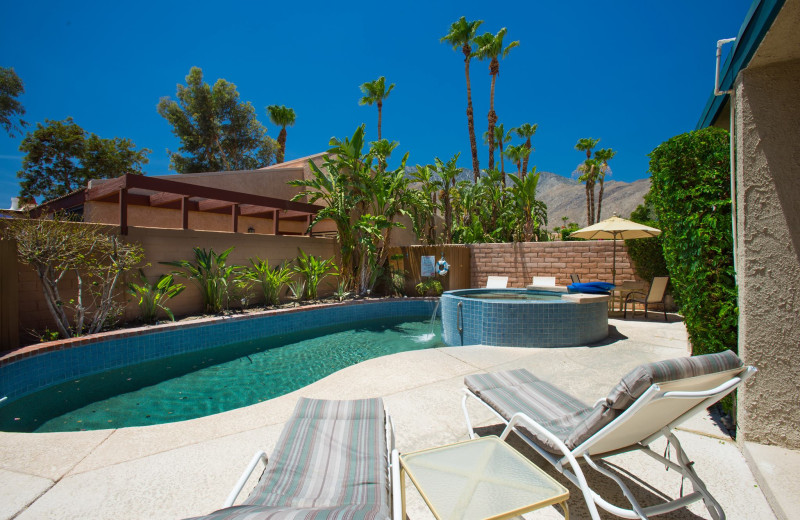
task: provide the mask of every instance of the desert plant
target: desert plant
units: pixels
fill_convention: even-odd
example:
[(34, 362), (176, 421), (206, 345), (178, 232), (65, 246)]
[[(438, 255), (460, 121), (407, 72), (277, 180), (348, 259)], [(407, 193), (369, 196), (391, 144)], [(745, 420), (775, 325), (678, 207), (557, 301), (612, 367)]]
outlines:
[[(16, 241), (19, 261), (31, 267), (36, 273), (41, 283), (47, 307), (56, 324), (57, 331), (65, 338), (98, 332), (117, 320), (122, 310), (122, 305), (117, 299), (117, 284), (126, 272), (142, 262), (144, 255), (141, 245), (124, 242), (118, 235), (109, 235), (106, 227), (71, 221), (69, 217), (58, 214), (49, 219), (7, 219), (4, 235)], [(68, 298), (60, 294), (59, 283), (70, 273), (76, 277), (77, 287), (74, 297)]]
[(270, 267), (267, 259), (262, 260), (258, 257), (249, 259), (251, 266), (246, 268), (242, 274), (242, 276), (258, 285), (264, 297), (266, 305), (277, 305), (280, 301), (280, 294), (283, 288), (291, 279), (291, 273), (292, 269), (284, 262), (275, 267)]
[(347, 289), (346, 283), (342, 280), (338, 284), (336, 290), (334, 291), (334, 295), (340, 303), (351, 294)]
[(130, 294), (139, 298), (138, 304), (140, 308), (142, 321), (146, 323), (154, 323), (157, 319), (158, 310), (162, 309), (174, 322), (175, 318), (170, 308), (166, 307), (165, 302), (181, 293), (186, 287), (182, 284), (174, 284), (173, 279), (173, 275), (162, 275), (154, 286), (149, 282), (142, 269), (139, 269), (139, 277), (141, 281), (141, 285), (133, 282), (129, 282), (128, 286)]
[(218, 254), (213, 249), (207, 250), (197, 247), (193, 248), (195, 256), (195, 264), (185, 260), (160, 263), (181, 269), (171, 274), (183, 277), (197, 285), (201, 292), (204, 306), (204, 312), (215, 314), (220, 312), (228, 305), (230, 289), (234, 278), (241, 266), (233, 265), (227, 265), (227, 258), (234, 248), (231, 247)]
[(294, 301), (296, 306), (303, 298), (306, 290), (306, 284), (305, 280), (300, 279), (296, 280), (292, 280), (287, 284), (290, 298)]
[(305, 287), (305, 296), (311, 300), (316, 300), (318, 296), (318, 286), (324, 278), (330, 275), (334, 275), (338, 273), (336, 266), (332, 259), (323, 260), (312, 255), (308, 255), (300, 248), (300, 254), (296, 260), (296, 264), (293, 268), (294, 272), (298, 273), (303, 279)]

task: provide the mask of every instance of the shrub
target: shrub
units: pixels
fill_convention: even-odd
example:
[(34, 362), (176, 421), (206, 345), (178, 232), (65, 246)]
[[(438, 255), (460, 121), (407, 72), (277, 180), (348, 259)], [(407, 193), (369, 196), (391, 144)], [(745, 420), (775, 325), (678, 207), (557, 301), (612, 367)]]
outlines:
[(284, 262), (275, 267), (270, 267), (268, 261), (255, 257), (250, 259), (251, 266), (244, 271), (242, 276), (246, 279), (255, 282), (260, 288), (264, 296), (266, 305), (277, 305), (280, 301), (280, 294), (283, 288), (291, 279), (291, 270)]
[(174, 321), (175, 319), (173, 314), (169, 308), (165, 306), (165, 302), (181, 293), (186, 287), (182, 284), (173, 284), (173, 275), (162, 275), (154, 286), (147, 279), (142, 269), (139, 269), (139, 275), (141, 282), (141, 286), (131, 281), (128, 285), (130, 293), (134, 296), (139, 298), (138, 304), (140, 308), (143, 323), (154, 323), (157, 319), (158, 310), (161, 309)]
[(196, 284), (201, 291), (204, 307), (204, 312), (215, 314), (219, 312), (228, 305), (229, 292), (232, 287), (232, 282), (240, 267), (235, 265), (227, 266), (227, 258), (234, 248), (229, 248), (218, 254), (213, 249), (207, 250), (195, 246), (195, 265), (186, 260), (167, 262), (162, 262), (162, 264), (180, 268), (181, 270), (171, 273), (185, 278)]
[(316, 300), (318, 295), (318, 287), (322, 280), (329, 275), (337, 274), (336, 266), (332, 259), (323, 260), (312, 255), (308, 255), (300, 248), (300, 256), (296, 258), (297, 265), (292, 269), (296, 272), (301, 275), (305, 283), (305, 296), (311, 300)]
[[(626, 247), (633, 264), (636, 273), (641, 279), (649, 281), (658, 276), (669, 276), (663, 251), (663, 237), (660, 235), (656, 237), (625, 241)], [(652, 204), (649, 200), (650, 193), (645, 198), (645, 203), (641, 205), (631, 214), (630, 219), (635, 222), (660, 229), (660, 225), (656, 218)]]
[(728, 132), (717, 128), (707, 128), (677, 136), (663, 143), (651, 152), (652, 193), (651, 198), (662, 233), (664, 257), (670, 274), (675, 299), (684, 317), (694, 354), (710, 353), (737, 348), (737, 332), (738, 312), (732, 250), (731, 212)]
[[(109, 235), (106, 229), (100, 226), (71, 221), (68, 216), (57, 214), (50, 219), (8, 219), (4, 235), (17, 241), (19, 261), (31, 267), (37, 274), (42, 286), (47, 307), (56, 324), (58, 331), (64, 338), (94, 333), (117, 322), (124, 306), (118, 300), (117, 284), (126, 272), (142, 262), (144, 255), (143, 248), (137, 244), (126, 243), (118, 235)], [(59, 282), (70, 272), (77, 278), (77, 289), (74, 298), (66, 298), (60, 293)]]
[(431, 294), (435, 296), (441, 295), (443, 291), (443, 287), (440, 281), (435, 279), (431, 279), (420, 283), (415, 286), (418, 293), (422, 296), (426, 295)]

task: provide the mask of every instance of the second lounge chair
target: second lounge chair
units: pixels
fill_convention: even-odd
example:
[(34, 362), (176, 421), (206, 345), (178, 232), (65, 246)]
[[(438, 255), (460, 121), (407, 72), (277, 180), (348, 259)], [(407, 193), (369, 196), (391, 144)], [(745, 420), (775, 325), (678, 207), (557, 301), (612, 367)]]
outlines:
[[(516, 433), (582, 491), (592, 518), (599, 520), (597, 506), (624, 518), (645, 518), (682, 508), (695, 501), (702, 500), (714, 520), (725, 519), (722, 507), (707, 489), (672, 431), (678, 424), (715, 403), (756, 372), (755, 368), (745, 366), (732, 351), (722, 353), (675, 359), (641, 365), (624, 377), (606, 397), (589, 406), (524, 369), (466, 376), (462, 404), (470, 438), (474, 435), (466, 404), (470, 396), (484, 405), (507, 425), (501, 436), (504, 440), (511, 431)], [(613, 472), (604, 458), (635, 450), (639, 450), (679, 473), (692, 484), (693, 492), (674, 500), (648, 507), (641, 506), (617, 473)], [(622, 508), (610, 503), (589, 486), (579, 463), (579, 457), (592, 468), (615, 481), (630, 502), (630, 508)], [(675, 453), (675, 462), (649, 449), (649, 444), (664, 436)]]

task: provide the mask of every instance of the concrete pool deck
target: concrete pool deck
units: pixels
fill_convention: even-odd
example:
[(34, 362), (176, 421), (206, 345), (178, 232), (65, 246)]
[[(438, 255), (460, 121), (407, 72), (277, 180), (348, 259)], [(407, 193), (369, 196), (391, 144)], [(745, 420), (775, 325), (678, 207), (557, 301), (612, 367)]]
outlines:
[[(681, 321), (608, 320), (613, 331), (608, 340), (595, 346), (548, 349), (500, 347), (451, 347), (402, 353), (370, 360), (345, 369), (290, 394), (252, 406), (194, 420), (156, 426), (72, 433), (21, 434), (0, 432), (0, 519), (85, 518), (173, 519), (206, 514), (219, 508), (253, 454), (259, 449), (271, 452), (282, 428), (299, 397), (346, 399), (381, 396), (394, 420), (398, 449), (408, 452), (467, 439), (459, 394), (465, 374), (524, 367), (589, 403), (603, 396), (625, 373), (641, 363), (688, 355), (686, 332)], [(680, 427), (677, 435), (710, 490), (721, 503), (729, 519), (776, 518), (741, 451), (710, 416), (695, 418)], [(620, 455), (618, 464), (632, 469), (660, 491), (632, 482), (633, 492), (644, 502), (659, 492), (676, 497), (680, 492), (681, 480), (643, 455)], [(571, 490), (570, 507), (571, 518), (589, 518), (578, 491), (520, 442), (512, 443)], [(411, 520), (433, 518), (409, 482), (408, 515)], [(689, 510), (681, 510), (658, 518), (690, 519), (711, 518), (701, 504), (693, 504)], [(479, 434), (497, 433), (489, 413), (471, 406)], [(564, 518), (558, 509), (552, 507), (524, 516), (528, 518)], [(590, 484), (607, 489), (598, 475), (590, 475)], [(664, 450), (663, 442), (654, 448)]]

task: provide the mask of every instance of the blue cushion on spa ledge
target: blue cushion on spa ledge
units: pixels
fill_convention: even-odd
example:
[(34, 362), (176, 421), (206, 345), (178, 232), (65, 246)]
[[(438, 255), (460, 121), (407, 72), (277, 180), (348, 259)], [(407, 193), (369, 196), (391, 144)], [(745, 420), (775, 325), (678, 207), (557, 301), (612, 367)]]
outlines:
[(609, 294), (615, 287), (615, 285), (607, 282), (588, 282), (584, 283), (574, 283), (567, 286), (569, 292), (574, 292), (590, 294)]

